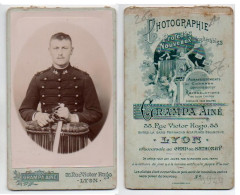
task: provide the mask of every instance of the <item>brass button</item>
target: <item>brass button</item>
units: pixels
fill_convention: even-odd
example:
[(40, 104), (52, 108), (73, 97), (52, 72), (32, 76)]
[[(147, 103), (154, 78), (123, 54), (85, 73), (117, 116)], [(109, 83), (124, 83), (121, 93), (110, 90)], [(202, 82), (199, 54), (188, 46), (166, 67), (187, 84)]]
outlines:
[(75, 106), (76, 105), (79, 103), (75, 102)]
[(42, 88), (45, 88), (45, 86), (42, 86)]
[(44, 101), (42, 104), (45, 105)]
[(45, 97), (45, 95), (42, 95), (42, 97)]
[(76, 98), (77, 97), (80, 95), (76, 94)]
[(74, 109), (75, 113), (77, 110), (78, 109)]
[(46, 76), (44, 79), (45, 80), (47, 80)]
[(48, 110), (43, 111), (46, 113), (47, 111)]
[(61, 94), (58, 94), (58, 97), (61, 97)]
[(72, 79), (76, 80), (76, 77), (75, 77)]
[(75, 88), (78, 88), (78, 86), (75, 86)]
[(61, 81), (61, 78), (59, 78), (58, 81)]
[(60, 85), (58, 88), (59, 89), (61, 89)]

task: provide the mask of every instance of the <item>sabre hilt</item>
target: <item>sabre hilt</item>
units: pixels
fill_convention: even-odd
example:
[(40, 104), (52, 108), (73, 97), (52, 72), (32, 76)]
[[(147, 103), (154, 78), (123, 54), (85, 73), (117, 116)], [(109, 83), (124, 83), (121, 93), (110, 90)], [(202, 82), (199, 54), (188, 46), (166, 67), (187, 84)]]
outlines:
[(57, 114), (57, 112), (59, 108), (63, 108), (65, 105), (62, 103), (58, 103), (58, 106), (57, 106), (52, 109), (52, 113), (50, 114), (49, 118), (53, 120), (53, 122), (63, 121), (64, 123), (69, 122), (68, 120), (62, 117), (59, 117)]

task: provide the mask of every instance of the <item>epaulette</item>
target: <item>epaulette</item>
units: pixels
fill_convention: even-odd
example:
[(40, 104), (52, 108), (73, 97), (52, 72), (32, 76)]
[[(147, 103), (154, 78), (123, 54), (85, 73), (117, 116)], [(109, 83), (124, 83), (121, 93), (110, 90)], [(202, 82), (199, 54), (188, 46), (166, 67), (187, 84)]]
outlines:
[(84, 76), (88, 76), (90, 75), (86, 72), (81, 70), (76, 67), (72, 66), (73, 69), (78, 71), (79, 72)]
[(48, 68), (47, 69), (36, 73), (35, 76), (38, 76), (50, 70), (52, 68), (50, 67)]

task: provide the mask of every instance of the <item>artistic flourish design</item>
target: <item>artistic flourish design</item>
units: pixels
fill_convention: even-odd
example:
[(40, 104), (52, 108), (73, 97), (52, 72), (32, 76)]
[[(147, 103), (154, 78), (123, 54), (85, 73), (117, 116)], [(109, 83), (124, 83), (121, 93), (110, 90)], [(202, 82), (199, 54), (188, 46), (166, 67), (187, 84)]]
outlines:
[[(191, 32), (187, 32), (175, 33), (168, 35), (164, 35), (163, 39), (159, 42), (154, 52), (151, 52), (152, 42), (150, 44), (147, 40), (143, 41), (146, 37), (145, 32), (145, 28), (137, 33), (140, 35), (139, 41), (140, 47), (144, 52), (144, 54), (147, 60), (144, 60), (140, 65), (140, 69), (142, 72), (142, 79), (147, 89), (145, 91), (145, 98), (149, 98), (153, 100), (162, 104), (170, 104), (174, 105), (180, 103), (180, 82), (182, 82), (191, 74), (196, 76), (201, 74), (201, 77), (204, 73), (204, 77), (208, 77), (208, 73), (210, 73), (211, 57), (213, 57), (209, 48), (205, 49), (206, 45), (199, 41), (199, 39), (193, 36)], [(156, 36), (154, 40), (158, 40)], [(152, 57), (152, 61), (150, 60)]]

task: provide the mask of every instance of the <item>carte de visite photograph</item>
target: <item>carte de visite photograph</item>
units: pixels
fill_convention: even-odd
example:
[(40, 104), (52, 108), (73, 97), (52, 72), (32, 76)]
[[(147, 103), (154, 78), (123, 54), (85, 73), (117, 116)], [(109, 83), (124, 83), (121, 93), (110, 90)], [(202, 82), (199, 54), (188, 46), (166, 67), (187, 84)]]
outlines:
[(234, 9), (229, 6), (222, 7), (212, 6), (178, 6), (174, 7), (127, 7), (124, 12), (125, 40), (125, 108), (124, 112), (125, 120), (125, 187), (131, 189), (232, 189), (234, 185), (234, 66)]
[[(8, 74), (8, 122), (9, 126), (8, 133), (8, 173), (10, 188), (17, 189), (63, 189), (67, 188), (74, 189), (82, 183), (80, 179), (70, 177), (67, 172), (76, 171), (86, 171), (92, 181), (79, 189), (115, 188), (115, 165), (116, 161), (115, 150), (116, 141), (115, 136), (115, 50), (115, 10), (111, 8), (9, 8), (7, 15), (7, 52)], [(46, 179), (50, 172), (56, 176), (56, 181)], [(46, 180), (40, 179), (39, 175)]]

